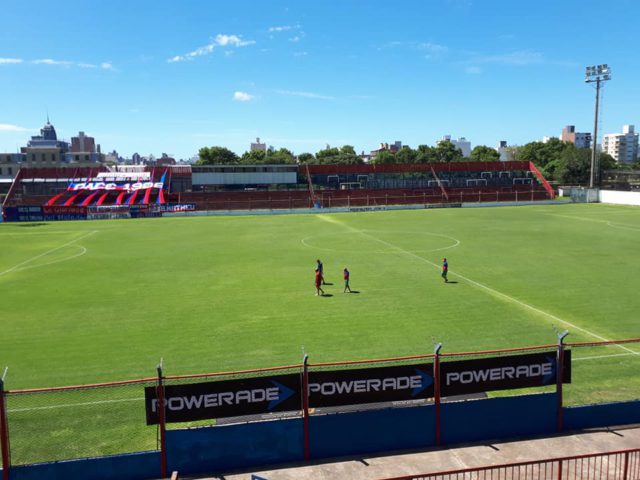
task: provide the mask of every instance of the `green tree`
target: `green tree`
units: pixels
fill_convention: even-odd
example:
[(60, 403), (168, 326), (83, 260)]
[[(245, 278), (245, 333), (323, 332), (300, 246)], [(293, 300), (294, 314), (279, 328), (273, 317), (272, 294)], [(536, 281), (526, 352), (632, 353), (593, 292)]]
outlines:
[(334, 147), (332, 148), (326, 148), (317, 152), (315, 156), (319, 164), (334, 164), (338, 163), (338, 157), (340, 154), (340, 150)]
[[(599, 169), (601, 173), (606, 170), (617, 170), (620, 166), (612, 156), (606, 153), (601, 152), (598, 159), (599, 163)], [(638, 169), (640, 166), (640, 161), (639, 161), (632, 165), (632, 169)]]
[(394, 154), (387, 150), (384, 150), (379, 152), (372, 158), (371, 163), (374, 164), (392, 164), (396, 163), (396, 159)]
[(416, 163), (418, 152), (405, 145), (395, 154), (396, 162), (400, 164), (411, 164)]
[(436, 162), (443, 163), (449, 163), (453, 162), (462, 161), (464, 157), (462, 151), (458, 148), (451, 142), (447, 140), (439, 141), (438, 145), (434, 149), (434, 154)]
[(240, 159), (240, 164), (251, 165), (259, 165), (265, 163), (266, 152), (261, 150), (255, 150), (253, 151), (248, 151), (244, 152), (244, 153)]
[(482, 145), (478, 145), (471, 151), (469, 159), (476, 162), (486, 162), (499, 161), (500, 155), (495, 149), (487, 146)]
[(433, 163), (438, 162), (435, 153), (435, 149), (427, 145), (419, 145), (417, 149), (416, 156), (416, 160), (415, 158), (416, 163)]
[(239, 160), (238, 156), (234, 152), (224, 147), (215, 146), (211, 147), (203, 147), (198, 151), (199, 159), (196, 163), (198, 165), (233, 164), (237, 164)]
[(575, 145), (560, 140), (556, 136), (545, 143), (541, 142), (531, 142), (518, 148), (516, 155), (517, 161), (532, 161), (540, 170), (543, 175), (548, 178), (555, 178), (554, 173), (561, 163), (561, 156), (566, 149), (575, 148)]
[(296, 162), (295, 158), (291, 151), (285, 148), (281, 148), (275, 151), (269, 150), (266, 155), (264, 163), (267, 164), (295, 164)]
[(326, 148), (316, 153), (317, 163), (324, 164), (359, 164), (364, 162), (357, 154), (353, 146), (349, 145), (345, 145), (340, 148)]
[(315, 156), (313, 154), (305, 152), (299, 155), (298, 154), (298, 159), (299, 163), (304, 164), (312, 164), (317, 163)]
[(365, 162), (362, 159), (355, 151), (354, 147), (350, 145), (345, 145), (340, 148), (340, 152), (338, 156), (338, 163), (343, 164), (361, 164)]
[(590, 150), (586, 149), (578, 149), (572, 145), (573, 148), (565, 148), (558, 161), (553, 176), (554, 180), (562, 184), (569, 185), (584, 184), (588, 183), (590, 174)]

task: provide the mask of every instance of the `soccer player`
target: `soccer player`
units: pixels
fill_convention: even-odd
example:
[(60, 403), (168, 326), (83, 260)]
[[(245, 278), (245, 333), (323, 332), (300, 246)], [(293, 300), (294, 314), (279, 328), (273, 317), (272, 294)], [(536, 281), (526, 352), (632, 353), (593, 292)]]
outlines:
[(315, 271), (315, 278), (316, 296), (323, 295), (324, 295), (324, 291), (321, 287), (322, 279), (322, 275), (320, 269), (317, 268)]
[(350, 273), (346, 267), (345, 267), (343, 272), (344, 284), (345, 285), (344, 288), (343, 293), (347, 293), (347, 289), (351, 294), (351, 290), (349, 284)]
[(444, 280), (445, 283), (449, 282), (448, 281), (447, 277), (448, 271), (448, 263), (446, 258), (443, 258), (442, 267), (442, 271), (441, 275)]
[(323, 264), (320, 259), (317, 259), (317, 269), (319, 270), (321, 278), (321, 281), (322, 285), (325, 285), (326, 283), (324, 279), (323, 268)]

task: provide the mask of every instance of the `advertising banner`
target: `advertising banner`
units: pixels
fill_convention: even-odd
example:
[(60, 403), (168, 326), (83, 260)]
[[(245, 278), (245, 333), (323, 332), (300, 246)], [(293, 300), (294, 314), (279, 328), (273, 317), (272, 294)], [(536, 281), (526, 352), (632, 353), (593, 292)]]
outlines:
[(313, 371), (309, 373), (309, 405), (311, 408), (372, 403), (421, 399), (433, 397), (433, 364), (418, 364), (412, 365), (329, 371)]
[[(296, 374), (217, 381), (189, 384), (165, 386), (166, 423), (170, 423), (191, 421), (276, 412), (301, 410), (301, 374)], [(159, 424), (157, 394), (156, 387), (145, 387), (146, 425)]]
[(151, 188), (162, 189), (164, 186), (163, 182), (144, 182), (126, 183), (104, 182), (83, 182), (79, 183), (72, 183), (67, 187), (67, 191), (77, 191), (86, 190), (93, 191), (97, 190), (116, 191), (125, 191), (130, 192), (138, 190), (150, 189)]
[(191, 211), (195, 211), (196, 207), (196, 203), (188, 203), (184, 204), (161, 204), (157, 206), (158, 211), (165, 212), (174, 212)]
[[(441, 375), (441, 396), (450, 396), (492, 391), (552, 385), (556, 383), (556, 351), (540, 353), (493, 357), (459, 361), (448, 361), (440, 363)], [(564, 356), (563, 383), (571, 383), (571, 351), (566, 350)]]
[(73, 206), (61, 206), (46, 206), (42, 207), (45, 215), (67, 215), (86, 216), (87, 211), (87, 207), (73, 205)]

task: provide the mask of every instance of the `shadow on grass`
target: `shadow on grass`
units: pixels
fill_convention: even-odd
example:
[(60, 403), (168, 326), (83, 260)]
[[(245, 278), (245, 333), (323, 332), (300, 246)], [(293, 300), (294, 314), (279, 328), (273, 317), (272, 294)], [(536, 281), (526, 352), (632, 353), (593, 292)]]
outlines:
[(328, 293), (324, 293), (319, 296), (326, 297), (333, 297), (333, 294)]
[(456, 281), (449, 281), (444, 283), (451, 284), (458, 284), (458, 282)]
[(352, 290), (348, 292), (345, 293), (360, 294), (360, 291)]

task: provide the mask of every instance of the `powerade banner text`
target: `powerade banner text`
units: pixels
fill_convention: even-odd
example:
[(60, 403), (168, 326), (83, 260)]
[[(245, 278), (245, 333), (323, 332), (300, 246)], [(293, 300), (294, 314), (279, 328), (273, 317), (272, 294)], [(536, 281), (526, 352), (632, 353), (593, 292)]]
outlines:
[[(300, 374), (292, 374), (271, 377), (249, 378), (238, 380), (219, 381), (202, 383), (165, 386), (166, 423), (171, 423), (256, 414), (264, 414), (272, 412), (301, 410), (301, 395)], [(145, 387), (146, 418), (148, 426), (159, 423), (156, 387)]]
[[(511, 389), (552, 385), (556, 383), (556, 351), (541, 353), (485, 358), (461, 361), (444, 362), (440, 363), (441, 375), (441, 396), (448, 396)], [(563, 383), (571, 383), (571, 351), (566, 350), (564, 356)]]
[(309, 407), (323, 407), (421, 399), (433, 397), (434, 393), (433, 384), (433, 368), (432, 364), (413, 365), (332, 371), (317, 371), (309, 373)]

